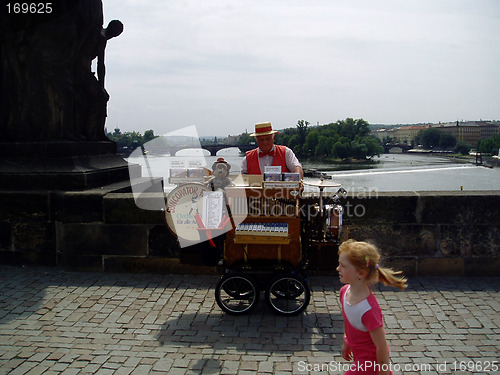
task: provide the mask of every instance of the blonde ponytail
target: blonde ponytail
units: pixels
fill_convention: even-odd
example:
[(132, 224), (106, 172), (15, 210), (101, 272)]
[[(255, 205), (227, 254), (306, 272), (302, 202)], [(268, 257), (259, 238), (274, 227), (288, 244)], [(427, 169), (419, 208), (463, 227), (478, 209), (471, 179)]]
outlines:
[(380, 281), (385, 285), (396, 287), (402, 290), (406, 289), (407, 285), (407, 279), (403, 276), (401, 271), (395, 271), (389, 268), (379, 267), (380, 255), (376, 246), (368, 242), (356, 241), (354, 239), (350, 239), (340, 244), (338, 254), (345, 253), (351, 262), (358, 271), (367, 271), (367, 282), (374, 284)]
[(401, 290), (405, 290), (407, 287), (407, 281), (406, 277), (402, 276), (402, 271), (395, 271), (390, 268), (378, 267), (378, 279), (382, 284), (399, 288)]

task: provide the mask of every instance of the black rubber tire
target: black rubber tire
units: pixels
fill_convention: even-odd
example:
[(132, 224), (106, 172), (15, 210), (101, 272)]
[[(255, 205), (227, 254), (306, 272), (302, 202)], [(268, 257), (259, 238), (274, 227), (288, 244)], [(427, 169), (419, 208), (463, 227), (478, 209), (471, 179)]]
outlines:
[(229, 314), (236, 315), (240, 315), (248, 313), (256, 307), (259, 301), (260, 290), (259, 290), (255, 281), (251, 277), (241, 273), (234, 273), (223, 276), (216, 285), (215, 294), (215, 298), (217, 303), (222, 310)]
[(283, 274), (276, 277), (270, 282), (266, 290), (266, 303), (274, 312), (280, 315), (290, 316), (299, 314), (306, 309), (310, 301), (310, 288), (307, 281), (302, 277), (292, 273), (287, 274)]

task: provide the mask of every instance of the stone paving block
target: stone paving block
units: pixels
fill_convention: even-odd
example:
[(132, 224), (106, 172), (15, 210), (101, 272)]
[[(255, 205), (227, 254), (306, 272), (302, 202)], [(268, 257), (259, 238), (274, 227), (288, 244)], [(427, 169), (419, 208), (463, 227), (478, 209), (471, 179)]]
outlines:
[(114, 372), (114, 370), (109, 369), (105, 369), (101, 368), (95, 372), (95, 375), (112, 375)]
[(127, 375), (131, 374), (135, 367), (128, 367), (122, 366), (115, 371), (114, 375)]
[[(262, 303), (249, 315), (234, 317), (221, 312), (214, 300), (214, 287), (219, 277), (200, 275), (133, 275), (65, 272), (55, 269), (0, 267), (0, 287), (9, 285), (0, 291), (0, 372), (47, 370), (44, 374), (57, 373), (114, 373), (118, 374), (149, 373), (154, 374), (233, 373), (297, 374), (297, 362), (327, 363), (333, 359), (340, 360), (343, 326), (338, 293), (340, 285), (336, 277), (309, 277), (314, 292), (306, 312), (296, 317), (280, 317), (275, 315)], [(384, 313), (385, 324), (393, 362), (403, 365), (422, 365), (446, 360), (495, 360), (500, 346), (500, 278), (419, 277), (410, 279), (410, 287), (405, 293), (382, 287), (375, 290)], [(405, 370), (405, 375), (418, 372)]]

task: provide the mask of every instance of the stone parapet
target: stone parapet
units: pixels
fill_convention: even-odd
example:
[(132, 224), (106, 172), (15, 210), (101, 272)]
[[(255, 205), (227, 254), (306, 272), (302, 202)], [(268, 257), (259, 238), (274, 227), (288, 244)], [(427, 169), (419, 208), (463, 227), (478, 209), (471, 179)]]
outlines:
[(346, 203), (343, 239), (350, 237), (355, 239), (372, 241), (380, 248), (387, 262), (395, 268), (402, 269), (409, 275), (496, 275), (500, 258), (500, 217), (499, 213), (500, 201), (500, 192), (495, 191), (419, 192), (381, 193), (367, 197), (363, 196), (351, 196)]
[[(171, 273), (216, 273), (215, 267), (203, 267), (197, 246), (180, 249), (176, 238), (167, 227), (162, 212), (142, 210), (136, 206), (129, 186), (113, 186), (82, 191), (0, 191), (0, 262), (11, 264), (41, 264), (76, 270)], [(386, 265), (402, 270), (408, 275), (497, 275), (500, 264), (500, 191), (462, 192), (404, 192), (351, 195), (346, 198), (342, 239), (350, 238), (372, 241), (380, 248)], [(336, 265), (336, 248), (332, 246), (322, 258), (333, 273)], [(301, 200), (304, 206), (317, 204), (317, 196), (307, 195)]]

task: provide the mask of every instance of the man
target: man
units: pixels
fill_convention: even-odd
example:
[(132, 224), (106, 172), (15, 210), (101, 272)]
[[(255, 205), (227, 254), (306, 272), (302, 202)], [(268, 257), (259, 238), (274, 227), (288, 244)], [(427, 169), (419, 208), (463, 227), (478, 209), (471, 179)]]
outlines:
[(281, 166), (283, 172), (299, 173), (302, 180), (303, 176), (303, 170), (299, 161), (291, 149), (285, 146), (277, 145), (274, 144), (275, 135), (278, 131), (273, 130), (270, 122), (255, 124), (255, 133), (251, 134), (257, 140), (258, 148), (247, 152), (242, 162), (241, 171), (242, 174), (263, 174), (266, 166)]

